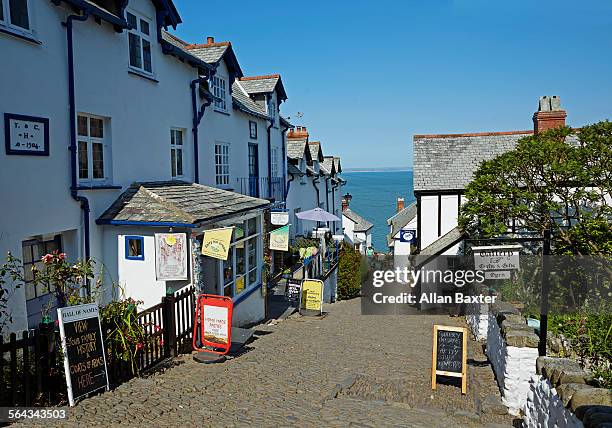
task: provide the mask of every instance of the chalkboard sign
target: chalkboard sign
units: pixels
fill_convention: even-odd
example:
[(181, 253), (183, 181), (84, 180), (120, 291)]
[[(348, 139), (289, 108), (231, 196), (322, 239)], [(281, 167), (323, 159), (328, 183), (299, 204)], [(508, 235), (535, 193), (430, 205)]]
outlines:
[(285, 293), (288, 301), (297, 306), (300, 296), (301, 284), (301, 280), (296, 280), (291, 278), (287, 280), (286, 291)]
[(64, 357), (64, 365), (70, 406), (74, 405), (76, 399), (103, 388), (108, 389), (108, 378), (102, 333), (99, 317), (98, 307), (96, 303), (66, 307), (58, 309), (58, 317)]
[(464, 395), (467, 391), (467, 329), (460, 327), (434, 325), (433, 340), (432, 367), (432, 389), (436, 390), (437, 379), (437, 375), (456, 377), (462, 377), (462, 392)]

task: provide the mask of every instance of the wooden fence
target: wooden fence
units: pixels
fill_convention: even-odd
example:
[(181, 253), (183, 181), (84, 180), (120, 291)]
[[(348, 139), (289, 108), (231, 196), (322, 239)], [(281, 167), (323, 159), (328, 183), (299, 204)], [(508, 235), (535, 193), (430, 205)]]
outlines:
[[(60, 350), (60, 340), (59, 333), (52, 324), (50, 330), (34, 329), (17, 334), (13, 333), (6, 339), (0, 336), (0, 406), (12, 406), (49, 405), (56, 404), (66, 399), (66, 388), (63, 361)], [(137, 314), (138, 322), (144, 329), (146, 338), (145, 343), (139, 354), (138, 368), (141, 373), (150, 370), (165, 359), (191, 351), (192, 332), (196, 298), (195, 288), (191, 286), (169, 296), (164, 297), (160, 303)], [(124, 361), (110, 358), (107, 365), (111, 386), (117, 386), (133, 377), (131, 367)], [(107, 328), (103, 325), (103, 334), (107, 334)]]

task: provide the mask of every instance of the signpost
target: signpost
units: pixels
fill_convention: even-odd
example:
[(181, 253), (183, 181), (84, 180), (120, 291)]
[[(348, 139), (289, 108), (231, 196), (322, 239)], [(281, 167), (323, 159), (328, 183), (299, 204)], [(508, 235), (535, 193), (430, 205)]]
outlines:
[[(231, 339), (233, 302), (231, 298), (222, 296), (207, 294), (202, 294), (198, 296), (196, 308), (193, 337), (193, 348), (197, 351), (220, 355), (225, 355), (229, 352), (231, 344)], [(198, 335), (202, 346), (198, 346)]]
[(519, 251), (522, 247), (519, 245), (503, 245), (501, 246), (490, 246), (472, 247), (474, 257), (475, 269), (485, 271), (489, 270), (494, 271), (515, 270), (519, 269)]
[(93, 303), (62, 308), (57, 308), (61, 340), (64, 357), (64, 364), (68, 396), (70, 406), (74, 406), (76, 400), (88, 394), (104, 388), (109, 389), (108, 377), (102, 333), (97, 304)]
[(463, 395), (467, 393), (467, 329), (462, 327), (434, 325), (433, 332), (432, 373), (432, 389), (435, 390), (437, 385), (437, 375), (455, 377), (460, 377), (462, 380), (461, 390)]
[(416, 230), (412, 229), (406, 229), (400, 231), (400, 242), (412, 243), (416, 243)]
[(306, 279), (301, 282), (300, 301), (299, 311), (301, 315), (317, 316), (322, 315), (322, 307), (324, 283), (320, 280), (312, 279)]
[(287, 225), (289, 221), (289, 213), (285, 211), (283, 212), (277, 212), (273, 211), (270, 213), (271, 219), (271, 224), (281, 226)]

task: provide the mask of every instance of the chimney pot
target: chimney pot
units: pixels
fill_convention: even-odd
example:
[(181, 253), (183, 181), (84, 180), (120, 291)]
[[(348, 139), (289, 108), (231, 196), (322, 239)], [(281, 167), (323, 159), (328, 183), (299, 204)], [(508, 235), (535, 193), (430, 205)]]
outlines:
[(213, 44), (214, 42), (214, 37), (210, 36), (208, 36), (207, 39), (207, 44)]
[(397, 212), (399, 212), (403, 210), (405, 206), (404, 199), (405, 198), (399, 197), (397, 199)]
[(533, 114), (534, 130), (534, 134), (537, 134), (546, 130), (565, 126), (566, 112), (561, 108), (560, 97), (556, 96), (542, 96), (539, 100), (539, 107), (537, 112)]

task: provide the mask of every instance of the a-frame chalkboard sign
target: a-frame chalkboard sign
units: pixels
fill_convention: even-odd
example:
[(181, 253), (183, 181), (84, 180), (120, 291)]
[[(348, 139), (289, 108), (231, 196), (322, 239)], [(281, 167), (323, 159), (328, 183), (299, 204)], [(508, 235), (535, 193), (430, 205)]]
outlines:
[(443, 376), (460, 377), (462, 379), (461, 394), (467, 394), (467, 329), (462, 327), (434, 325), (433, 330), (432, 374), (432, 389), (436, 390), (437, 378), (438, 375)]

